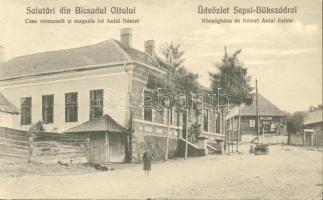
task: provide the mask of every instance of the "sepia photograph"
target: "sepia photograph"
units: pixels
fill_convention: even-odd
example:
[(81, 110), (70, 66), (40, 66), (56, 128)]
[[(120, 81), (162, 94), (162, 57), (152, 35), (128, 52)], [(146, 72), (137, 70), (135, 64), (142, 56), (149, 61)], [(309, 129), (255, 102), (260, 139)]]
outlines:
[(322, 28), (322, 0), (193, 0), (150, 0), (81, 0), (0, 0), (0, 199), (285, 199), (323, 199)]

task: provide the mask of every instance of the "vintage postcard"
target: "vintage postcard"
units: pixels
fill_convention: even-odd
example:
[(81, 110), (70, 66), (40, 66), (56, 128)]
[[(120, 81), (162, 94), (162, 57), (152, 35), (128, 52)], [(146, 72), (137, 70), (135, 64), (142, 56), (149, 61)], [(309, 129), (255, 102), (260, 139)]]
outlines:
[(322, 54), (322, 0), (137, 0), (0, 0), (0, 199), (318, 199), (323, 199), (323, 183)]

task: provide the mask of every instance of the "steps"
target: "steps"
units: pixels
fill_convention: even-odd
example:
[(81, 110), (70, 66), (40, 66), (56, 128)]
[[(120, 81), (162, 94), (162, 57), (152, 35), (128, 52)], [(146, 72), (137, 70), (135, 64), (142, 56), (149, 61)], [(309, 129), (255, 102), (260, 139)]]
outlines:
[[(206, 155), (206, 151), (205, 149), (201, 149), (196, 145), (188, 141), (188, 156), (191, 157), (195, 157), (204, 156)], [(178, 156), (180, 157), (184, 157), (185, 153), (185, 146), (186, 140), (183, 138), (179, 138), (178, 142)]]
[(207, 147), (209, 151), (208, 150), (209, 154), (213, 153), (218, 154), (222, 154), (222, 150), (220, 149), (218, 149), (214, 147), (213, 146), (208, 144)]

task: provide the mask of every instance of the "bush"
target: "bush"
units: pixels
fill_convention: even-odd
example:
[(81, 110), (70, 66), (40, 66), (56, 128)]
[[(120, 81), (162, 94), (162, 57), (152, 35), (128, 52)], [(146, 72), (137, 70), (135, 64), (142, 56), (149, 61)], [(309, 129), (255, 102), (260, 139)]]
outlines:
[(32, 125), (29, 130), (29, 132), (37, 133), (40, 132), (45, 132), (45, 129), (41, 121), (39, 121), (33, 124)]

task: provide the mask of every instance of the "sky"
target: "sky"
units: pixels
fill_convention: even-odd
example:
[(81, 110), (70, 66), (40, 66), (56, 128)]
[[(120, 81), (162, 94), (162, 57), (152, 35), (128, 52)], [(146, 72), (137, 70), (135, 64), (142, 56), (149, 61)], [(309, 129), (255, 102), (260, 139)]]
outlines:
[[(18, 56), (35, 53), (84, 46), (113, 38), (118, 40), (120, 28), (131, 27), (133, 32), (133, 47), (140, 50), (144, 50), (144, 41), (152, 39), (156, 41), (157, 47), (172, 41), (177, 44), (181, 44), (181, 48), (185, 51), (185, 67), (199, 75), (199, 82), (206, 87), (210, 85), (208, 72), (216, 72), (215, 63), (220, 62), (224, 54), (224, 45), (230, 54), (241, 48), (242, 50), (239, 59), (248, 70), (248, 74), (252, 77), (251, 85), (255, 86), (255, 79), (257, 79), (259, 92), (282, 110), (290, 112), (306, 110), (312, 105), (322, 104), (322, 0), (210, 0), (166, 0), (162, 1), (142, 0), (126, 0), (122, 1), (116, 0), (94, 0), (90, 1), (78, 0), (63, 1), (55, 0), (0, 0), (0, 45), (5, 47), (5, 61)], [(84, 19), (92, 18), (96, 19), (98, 15), (77, 15), (32, 16), (25, 14), (27, 6), (34, 7), (70, 7), (81, 6), (89, 8), (94, 8), (98, 6), (110, 6), (131, 7), (136, 6), (136, 15), (131, 17), (140, 19), (140, 24), (26, 24), (24, 19), (53, 19), (65, 17)], [(198, 5), (219, 7), (234, 6), (246, 7), (255, 6), (297, 6), (298, 13), (275, 16), (269, 15), (201, 15), (197, 14)], [(263, 18), (277, 17), (293, 18), (294, 22), (289, 24), (203, 24), (200, 19), (205, 18)], [(101, 16), (105, 18), (125, 17), (124, 15), (114, 16), (108, 14)]]

